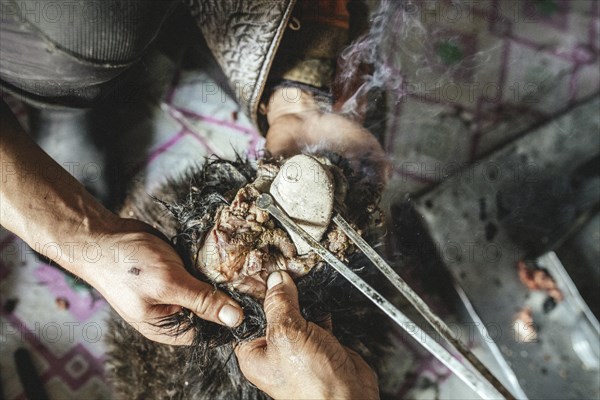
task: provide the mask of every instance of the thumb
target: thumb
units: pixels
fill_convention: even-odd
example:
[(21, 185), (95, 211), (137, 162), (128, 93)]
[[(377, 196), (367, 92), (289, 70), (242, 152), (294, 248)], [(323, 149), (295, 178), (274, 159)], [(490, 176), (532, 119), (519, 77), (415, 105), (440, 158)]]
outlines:
[(267, 321), (267, 333), (266, 331), (267, 344), (280, 344), (283, 339), (289, 344), (299, 339), (306, 332), (307, 322), (301, 315), (299, 306), (297, 289), (291, 277), (285, 271), (277, 271), (269, 275), (267, 282), (267, 291), (264, 303), (264, 309)]
[(180, 286), (170, 292), (174, 294), (173, 302), (190, 310), (200, 318), (206, 320), (230, 327), (234, 327), (240, 324), (243, 319), (243, 312), (241, 308), (237, 303), (224, 293), (216, 289), (211, 285), (204, 282), (200, 281), (188, 274), (188, 276), (178, 280)]
[[(270, 355), (274, 356), (277, 352), (279, 343), (287, 343), (288, 338), (294, 331), (294, 321), (305, 322), (300, 314), (297, 289), (291, 277), (285, 271), (277, 271), (270, 274), (267, 280), (267, 291), (263, 305), (267, 321), (267, 329), (266, 336), (250, 341), (241, 343), (234, 349), (238, 359), (240, 368), (245, 377), (258, 387), (262, 387), (268, 383), (264, 380), (273, 378), (264, 372), (268, 369)], [(279, 340), (283, 338), (286, 342)]]
[(267, 291), (264, 302), (264, 309), (267, 320), (269, 324), (281, 323), (285, 319), (297, 317), (302, 318), (299, 306), (297, 289), (292, 279), (286, 271), (275, 271), (268, 276), (267, 283)]

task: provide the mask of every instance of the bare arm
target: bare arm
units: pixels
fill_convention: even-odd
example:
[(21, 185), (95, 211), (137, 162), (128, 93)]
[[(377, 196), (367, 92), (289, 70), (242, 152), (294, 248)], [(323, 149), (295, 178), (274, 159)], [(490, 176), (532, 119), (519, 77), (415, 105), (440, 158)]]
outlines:
[(180, 311), (184, 306), (204, 319), (230, 326), (238, 325), (242, 319), (242, 309), (225, 294), (214, 290), (212, 286), (196, 280), (184, 268), (181, 260), (170, 245), (151, 232), (152, 228), (139, 221), (120, 218), (105, 208), (86, 191), (84, 187), (53, 160), (24, 132), (6, 105), (2, 103), (0, 126), (0, 224), (20, 237), (34, 249), (94, 286), (124, 319), (150, 339), (171, 344), (189, 344), (192, 340), (192, 331), (181, 337), (167, 336), (154, 325), (160, 318)]
[(266, 148), (275, 155), (291, 156), (300, 152), (306, 148), (331, 151), (341, 154), (351, 161), (355, 169), (360, 170), (370, 178), (384, 185), (387, 181), (390, 170), (389, 161), (379, 143), (374, 136), (357, 122), (347, 118), (340, 114), (321, 111), (310, 93), (292, 87), (278, 89), (273, 92), (267, 106), (267, 116), (269, 127), (266, 138)]

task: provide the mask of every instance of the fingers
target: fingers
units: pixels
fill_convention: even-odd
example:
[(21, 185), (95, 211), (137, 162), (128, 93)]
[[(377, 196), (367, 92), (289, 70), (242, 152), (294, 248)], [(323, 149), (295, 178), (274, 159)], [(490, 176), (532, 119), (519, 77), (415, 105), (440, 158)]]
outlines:
[[(268, 328), (267, 336), (269, 336), (274, 328), (288, 329), (291, 320), (303, 320), (299, 310), (297, 290), (293, 281), (287, 273), (282, 271), (271, 273), (267, 280), (267, 291), (263, 307), (266, 315)], [(263, 337), (255, 340), (240, 343), (235, 350), (236, 354), (241, 361), (240, 365), (242, 369), (245, 364), (251, 365), (262, 362), (267, 356), (267, 347), (268, 343), (267, 338)], [(252, 371), (248, 370), (251, 376)]]
[(314, 99), (311, 93), (298, 88), (288, 87), (276, 89), (271, 95), (266, 112), (267, 119), (270, 125), (273, 125), (275, 121), (284, 116), (289, 115), (297, 115), (308, 112), (317, 111), (319, 108)]
[[(272, 370), (273, 360), (277, 360), (290, 345), (297, 343), (297, 338), (305, 336), (307, 322), (300, 314), (297, 289), (292, 279), (286, 272), (278, 271), (271, 274), (267, 280), (267, 291), (263, 306), (267, 321), (267, 336), (255, 340), (239, 344), (235, 350), (242, 373), (253, 383), (259, 387), (272, 384), (264, 379), (272, 380), (276, 379)], [(267, 375), (265, 371), (272, 371)]]
[(308, 329), (308, 323), (302, 316), (300, 312), (298, 300), (298, 293), (295, 285), (292, 279), (286, 272), (280, 271), (271, 274), (267, 281), (267, 291), (264, 303), (264, 309), (267, 321), (266, 339), (268, 347), (274, 347), (273, 351), (291, 351), (302, 344), (306, 340)]
[(266, 370), (265, 365), (267, 363), (266, 346), (266, 338), (262, 337), (254, 340), (240, 343), (234, 350), (239, 363), (240, 369), (246, 378), (256, 385), (260, 385), (262, 379), (264, 379)]
[(270, 274), (267, 280), (267, 291), (264, 302), (264, 309), (268, 324), (284, 324), (288, 323), (290, 318), (297, 319), (302, 319), (299, 308), (298, 297), (298, 293), (295, 285), (291, 277), (285, 271), (277, 271)]
[(180, 283), (178, 290), (173, 293), (174, 299), (165, 300), (165, 303), (173, 302), (190, 310), (200, 318), (230, 327), (238, 326), (243, 321), (243, 312), (240, 306), (224, 293), (217, 290), (212, 286), (204, 282), (198, 280), (188, 274), (187, 278), (178, 280)]

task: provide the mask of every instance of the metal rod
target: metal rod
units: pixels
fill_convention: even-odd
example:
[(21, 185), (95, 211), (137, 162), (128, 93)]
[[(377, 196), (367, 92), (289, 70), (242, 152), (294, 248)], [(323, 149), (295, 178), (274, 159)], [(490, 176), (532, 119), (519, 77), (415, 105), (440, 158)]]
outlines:
[(483, 399), (494, 399), (505, 398), (488, 381), (473, 373), (471, 368), (466, 366), (415, 324), (405, 315), (345, 265), (311, 236), (302, 229), (284, 212), (276, 206), (272, 197), (267, 194), (261, 194), (258, 198), (256, 203), (259, 208), (267, 211), (282, 224), (285, 228), (299, 236), (311, 246), (314, 251), (368, 298), (403, 329), (472, 389)]
[(456, 282), (454, 282), (454, 287), (467, 313), (476, 325), (482, 339), (481, 342), (485, 344), (497, 362), (508, 382), (512, 386), (512, 391), (519, 400), (528, 400), (527, 394), (525, 393), (520, 384), (515, 373), (510, 366), (502, 354), (498, 346), (494, 340), (489, 340), (491, 337), (485, 325), (477, 313), (461, 286)]
[(514, 399), (514, 397), (508, 390), (490, 371), (461, 341), (455, 338), (453, 333), (446, 323), (439, 318), (413, 289), (398, 275), (376, 251), (353, 229), (348, 222), (337, 213), (333, 218), (334, 223), (344, 232), (373, 263), (394, 286), (415, 308), (435, 330), (438, 334), (451, 344), (455, 349), (469, 361), (481, 375), (491, 382), (492, 385), (504, 396), (508, 399)]

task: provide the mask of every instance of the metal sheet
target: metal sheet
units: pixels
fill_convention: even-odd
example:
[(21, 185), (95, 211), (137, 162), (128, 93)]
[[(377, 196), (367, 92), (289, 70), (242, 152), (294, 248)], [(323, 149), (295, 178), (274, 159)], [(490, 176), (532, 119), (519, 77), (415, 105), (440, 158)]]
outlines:
[[(548, 398), (575, 399), (600, 397), (600, 375), (597, 370), (587, 368), (573, 348), (572, 330), (576, 329), (577, 320), (569, 317), (568, 307), (563, 301), (550, 311), (543, 312), (545, 296), (531, 292), (519, 281), (516, 265), (517, 261), (550, 243), (575, 219), (579, 211), (575, 199), (563, 190), (571, 175), (579, 166), (598, 155), (600, 147), (600, 100), (596, 97), (528, 134), (473, 166), (459, 172), (442, 184), (416, 201), (416, 206), (444, 264), (466, 293), (508, 362), (514, 370), (525, 392), (532, 398)], [(519, 339), (512, 327), (515, 315), (524, 306), (531, 307), (539, 339), (527, 343)]]

